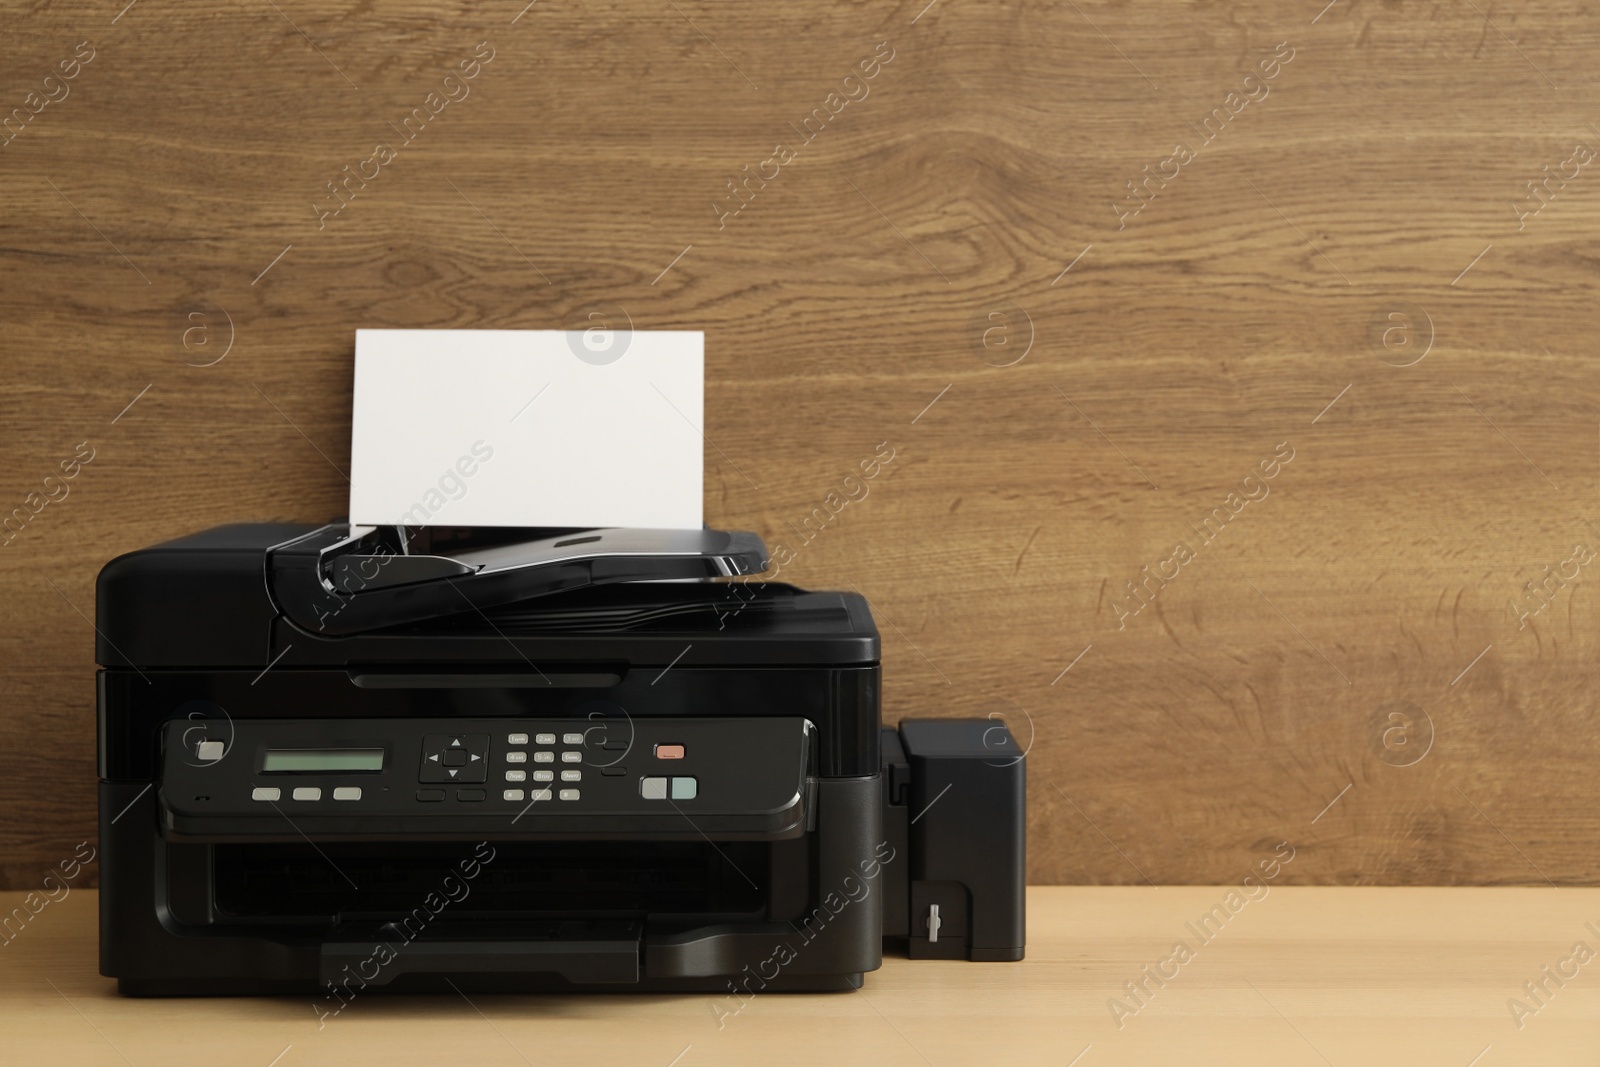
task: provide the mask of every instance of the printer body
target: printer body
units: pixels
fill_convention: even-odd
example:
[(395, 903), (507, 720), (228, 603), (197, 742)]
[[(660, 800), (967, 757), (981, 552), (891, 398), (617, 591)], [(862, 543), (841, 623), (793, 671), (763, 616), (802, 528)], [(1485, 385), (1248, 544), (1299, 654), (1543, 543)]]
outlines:
[(881, 727), (879, 635), (864, 597), (749, 580), (767, 567), (766, 549), (753, 534), (713, 531), (419, 529), (334, 525), (232, 525), (113, 559), (97, 581), (101, 971), (129, 995), (310, 993), (332, 1015), (365, 991), (700, 991), (720, 994), (856, 988), (881, 962), (886, 939), (915, 957), (1022, 958), (1023, 754), (1002, 725), (980, 719)]

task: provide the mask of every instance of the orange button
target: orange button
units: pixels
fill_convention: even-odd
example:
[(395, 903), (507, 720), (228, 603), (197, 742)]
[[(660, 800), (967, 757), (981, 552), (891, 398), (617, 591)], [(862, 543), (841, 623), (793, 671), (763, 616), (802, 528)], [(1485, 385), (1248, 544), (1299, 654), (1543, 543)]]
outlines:
[(656, 744), (654, 748), (655, 758), (663, 760), (674, 760), (683, 759), (685, 755), (685, 746), (681, 744)]

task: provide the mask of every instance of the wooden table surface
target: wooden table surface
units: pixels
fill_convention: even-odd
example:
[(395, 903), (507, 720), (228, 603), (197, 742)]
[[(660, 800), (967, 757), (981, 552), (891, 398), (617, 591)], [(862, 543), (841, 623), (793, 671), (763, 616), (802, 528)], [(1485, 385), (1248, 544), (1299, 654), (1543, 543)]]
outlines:
[[(94, 575), (114, 555), (226, 521), (330, 518), (346, 504), (353, 336), (357, 327), (580, 328), (601, 305), (640, 328), (706, 332), (706, 517), (793, 551), (784, 579), (866, 593), (883, 628), (885, 716), (1003, 713), (1030, 746), (1030, 881), (1042, 883), (1229, 883), (1285, 836), (1305, 843), (1288, 881), (1416, 884), (1599, 883), (1596, 571), (1600, 179), (1585, 154), (1600, 146), (1596, 10), (1570, 0), (1387, 2), (916, 0), (735, 5), (704, 0), (0, 2), (0, 118), (22, 109), (0, 143), (0, 516), (25, 509), (1, 550), (0, 884), (25, 889), (94, 832)], [(886, 441), (896, 456), (865, 489), (842, 480)]]
[[(1019, 965), (888, 960), (859, 993), (757, 996), (732, 1015), (733, 1003), (706, 996), (588, 996), (360, 997), (319, 1026), (313, 998), (128, 1000), (97, 974), (95, 892), (76, 891), (42, 911), (0, 951), (0, 1063), (257, 1067), (375, 1063), (435, 1067), (442, 1063), (703, 1065), (707, 1064), (862, 1065), (1073, 1064), (1273, 1065), (1438, 1065), (1448, 1067), (1593, 1063), (1600, 1029), (1600, 890), (1264, 887), (1199, 937), (1189, 927), (1227, 899), (1229, 887), (1043, 887), (1029, 890), (1029, 957)], [(1141, 981), (1152, 991), (1142, 1005), (1128, 997), (1123, 984)], [(1172, 976), (1162, 986), (1144, 976), (1146, 966)], [(1526, 982), (1544, 982), (1549, 993), (1530, 999)], [(1179, 941), (1189, 948), (1188, 962), (1172, 962)], [(10, 893), (0, 903), (7, 911), (21, 899)]]

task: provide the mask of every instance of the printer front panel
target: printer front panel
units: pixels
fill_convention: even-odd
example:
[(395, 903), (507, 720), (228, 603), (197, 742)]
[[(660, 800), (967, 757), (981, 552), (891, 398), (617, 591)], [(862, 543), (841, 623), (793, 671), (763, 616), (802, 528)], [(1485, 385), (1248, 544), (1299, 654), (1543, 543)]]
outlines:
[(651, 718), (605, 722), (514, 717), (491, 719), (299, 719), (179, 720), (166, 723), (163, 737), (161, 799), (163, 834), (170, 840), (210, 841), (401, 840), (500, 837), (694, 839), (710, 833), (723, 840), (799, 838), (806, 830), (815, 780), (814, 727), (798, 718)]
[[(876, 716), (877, 676), (872, 669), (735, 671), (675, 670), (602, 691), (552, 693), (525, 686), (363, 687), (347, 671), (272, 670), (258, 677), (232, 671), (103, 671), (101, 678), (102, 971), (132, 995), (317, 991), (341, 1005), (357, 990), (550, 990), (631, 988), (735, 993), (734, 983), (778, 989), (851, 988), (881, 963), (884, 848), (878, 776), (836, 773), (865, 761), (854, 740), (815, 725)], [(804, 704), (816, 714), (784, 716)], [(393, 958), (374, 972), (374, 954)]]

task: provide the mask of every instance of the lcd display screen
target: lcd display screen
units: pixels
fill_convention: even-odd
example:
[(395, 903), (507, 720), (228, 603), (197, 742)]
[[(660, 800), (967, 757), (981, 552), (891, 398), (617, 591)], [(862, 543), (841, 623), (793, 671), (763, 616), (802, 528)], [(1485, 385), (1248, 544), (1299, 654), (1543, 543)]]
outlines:
[(344, 748), (340, 749), (278, 749), (266, 751), (263, 772), (312, 772), (331, 773), (361, 771), (378, 771), (383, 768), (384, 752), (383, 748)]

